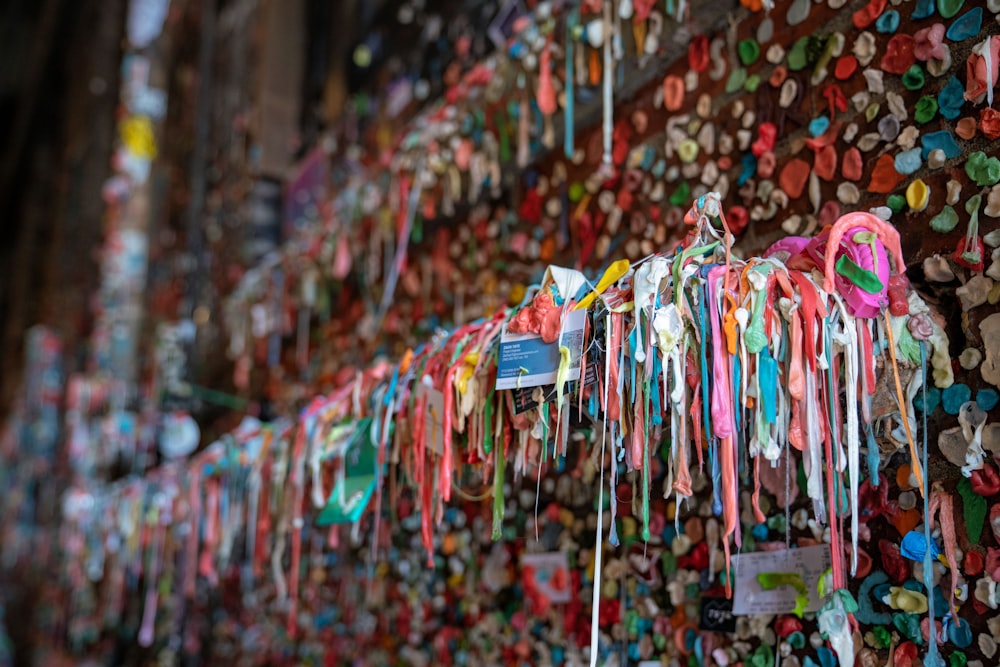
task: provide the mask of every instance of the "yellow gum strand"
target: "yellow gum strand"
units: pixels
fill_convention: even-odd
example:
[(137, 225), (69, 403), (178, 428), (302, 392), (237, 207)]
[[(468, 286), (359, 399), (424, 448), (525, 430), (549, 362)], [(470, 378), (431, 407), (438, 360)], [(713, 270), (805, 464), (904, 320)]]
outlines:
[(629, 260), (623, 259), (611, 264), (604, 273), (594, 289), (575, 305), (574, 310), (580, 310), (588, 308), (598, 296), (628, 273), (631, 266)]

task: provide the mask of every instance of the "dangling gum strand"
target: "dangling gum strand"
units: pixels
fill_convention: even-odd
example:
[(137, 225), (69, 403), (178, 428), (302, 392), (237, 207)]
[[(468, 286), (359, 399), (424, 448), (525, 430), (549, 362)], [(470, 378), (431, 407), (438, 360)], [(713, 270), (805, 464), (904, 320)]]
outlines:
[[(736, 507), (738, 500), (736, 487), (735, 468), (736, 464), (735, 445), (731, 433), (731, 424), (726, 424), (723, 428), (722, 446), (720, 453), (720, 464), (722, 468), (723, 484), (727, 489), (723, 497), (723, 510), (725, 529), (722, 539), (726, 565), (726, 588), (727, 598), (732, 596), (731, 558), (729, 538), (733, 534), (737, 547), (741, 546), (741, 537), (739, 529), (738, 511)], [(725, 254), (725, 270), (722, 288), (724, 294), (730, 290), (731, 268), (731, 254), (732, 235), (725, 217), (719, 207), (718, 216), (723, 227)], [(700, 209), (699, 223), (705, 223), (710, 230), (711, 224), (706, 216), (708, 212), (714, 212), (718, 204), (717, 199), (712, 211), (707, 211), (707, 206), (711, 206), (711, 200), (698, 199)], [(713, 306), (711, 314), (714, 329), (718, 330), (718, 308)], [(713, 431), (718, 433), (719, 424), (713, 423)]]
[(897, 398), (907, 439), (911, 457), (913, 473), (921, 494), (924, 494), (924, 473), (921, 467), (908, 419), (904, 407), (905, 401), (900, 378), (896, 355), (895, 344), (890, 315), (888, 311), (884, 311), (885, 327), (892, 366)]
[[(844, 335), (849, 344), (844, 347), (844, 372), (847, 410), (846, 414), (849, 474), (851, 490), (851, 525), (852, 547), (851, 572), (853, 577), (856, 573), (857, 565), (859, 522), (858, 492), (860, 473), (860, 442), (858, 416), (859, 352), (857, 348), (857, 322), (848, 314), (846, 306), (838, 295), (832, 295), (843, 324)], [(838, 391), (835, 395), (840, 396)]]
[[(927, 486), (928, 481), (925, 477), (924, 484), (924, 524), (925, 552), (923, 560), (923, 583), (928, 591), (934, 591), (931, 526), (932, 518), (930, 507), (930, 490)], [(928, 667), (943, 667), (943, 662), (938, 652), (937, 643), (937, 630), (935, 620), (935, 606), (934, 595), (928, 595), (928, 617), (929, 633), (928, 648), (925, 655), (924, 664)], [(921, 388), (924, 405), (927, 406), (927, 358), (925, 341), (919, 341), (921, 360)], [(923, 469), (927, 469), (928, 461), (927, 410), (922, 410), (922, 436), (923, 440), (922, 459)], [(957, 567), (957, 563), (950, 563), (951, 569)], [(957, 581), (953, 581), (952, 588), (954, 592)]]
[[(601, 456), (599, 460), (600, 470), (600, 477), (598, 507), (594, 562), (590, 651), (590, 667), (596, 667), (598, 659), (602, 557), (603, 543), (604, 484), (605, 454), (609, 416), (605, 406), (602, 428)], [(612, 345), (612, 313), (606, 314), (605, 333), (605, 349), (609, 351), (606, 356), (609, 361), (605, 366), (602, 402), (604, 406), (608, 405), (608, 389), (611, 381), (610, 370), (611, 366), (610, 362)], [(616, 461), (612, 460), (611, 465), (615, 465)], [(613, 487), (609, 492), (614, 493)]]
[(602, 162), (605, 167), (610, 167), (612, 163), (613, 121), (613, 87), (612, 34), (611, 25), (613, 6), (613, 0), (604, 0), (603, 25), (603, 132), (603, 155)]
[(940, 523), (945, 552), (951, 574), (951, 590), (948, 596), (950, 611), (953, 619), (959, 620), (955, 603), (955, 592), (958, 587), (958, 567), (956, 547), (957, 540), (954, 522), (953, 503), (952, 496), (946, 492), (936, 483), (932, 492), (929, 507), (928, 522), (936, 513)]
[(293, 515), (291, 545), (292, 549), (289, 572), (290, 583), (289, 594), (290, 607), (286, 630), (291, 637), (296, 637), (298, 624), (297, 619), (299, 591), (299, 568), (301, 556), (301, 544), (303, 524), (302, 510), (304, 491), (304, 461), (303, 452), (306, 436), (304, 425), (297, 433), (293, 446), (292, 459), (295, 465), (292, 469), (293, 499), (292, 511)]
[(184, 593), (187, 598), (193, 599), (196, 593), (196, 586), (198, 570), (199, 523), (201, 516), (201, 465), (196, 465), (191, 468), (191, 478), (188, 496), (189, 510), (189, 530), (186, 546), (184, 581)]
[(564, 79), (565, 93), (564, 116), (564, 156), (571, 160), (575, 151), (574, 140), (574, 119), (575, 110), (574, 89), (575, 85), (574, 76), (574, 32), (578, 22), (578, 8), (574, 7), (570, 12), (567, 18), (566, 25), (565, 54), (565, 74)]

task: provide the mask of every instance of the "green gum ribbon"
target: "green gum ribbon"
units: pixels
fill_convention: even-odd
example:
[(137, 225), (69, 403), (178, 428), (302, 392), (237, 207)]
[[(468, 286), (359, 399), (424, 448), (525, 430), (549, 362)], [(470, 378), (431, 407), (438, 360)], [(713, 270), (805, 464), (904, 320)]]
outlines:
[(499, 135), (499, 145), (498, 150), (500, 163), (507, 163), (510, 159), (510, 142), (507, 127), (507, 117), (503, 110), (498, 110), (494, 116), (494, 123), (498, 129)]
[(570, 349), (564, 345), (559, 345), (560, 360), (557, 371), (556, 379), (557, 401), (557, 410), (560, 415), (565, 401), (565, 386), (569, 379), (568, 376), (572, 359)]
[(493, 449), (493, 430), (492, 425), (493, 409), (493, 405), (495, 397), (495, 389), (491, 389), (487, 397), (484, 408), (484, 416), (483, 423), (484, 427), (483, 442), (484, 453), (491, 454)]
[(795, 607), (792, 612), (797, 618), (802, 618), (809, 601), (808, 589), (801, 574), (797, 573), (760, 573), (755, 577), (763, 590), (768, 591), (773, 590), (782, 586), (791, 586), (796, 592), (795, 603)]
[(841, 255), (835, 265), (836, 272), (864, 291), (870, 294), (875, 294), (883, 290), (884, 286), (876, 274), (863, 268), (858, 265), (846, 255)]
[(539, 407), (539, 411), (542, 421), (542, 462), (548, 462), (548, 449), (549, 429), (550, 411), (549, 404), (543, 401)]
[(697, 256), (704, 256), (713, 252), (722, 242), (716, 241), (707, 245), (686, 249), (680, 255), (675, 257), (674, 263), (672, 269), (675, 298), (675, 304), (679, 309), (681, 306), (681, 300), (684, 290), (678, 288), (682, 270), (688, 259)]
[[(494, 448), (495, 460), (493, 497), (492, 528), (492, 533), (491, 537), (494, 542), (499, 541), (502, 537), (502, 525), (504, 517), (505, 508), (503, 495), (503, 491), (505, 472), (505, 461), (503, 457), (503, 446), (501, 445)], [(504, 411), (499, 410), (497, 422), (500, 423), (500, 417)]]
[[(767, 343), (767, 338), (764, 330), (763, 313), (766, 300), (763, 295), (759, 295), (754, 305), (750, 321), (744, 333), (744, 340), (747, 347), (747, 351), (753, 354), (759, 354), (763, 349)], [(768, 274), (770, 270), (762, 273)]]

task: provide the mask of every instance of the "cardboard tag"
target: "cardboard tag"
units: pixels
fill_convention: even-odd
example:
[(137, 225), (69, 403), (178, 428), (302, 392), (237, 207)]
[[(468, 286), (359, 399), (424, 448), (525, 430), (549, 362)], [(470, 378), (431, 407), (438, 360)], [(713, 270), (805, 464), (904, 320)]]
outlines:
[(422, 396), (426, 396), (427, 404), (427, 411), (425, 419), (425, 430), (424, 434), (426, 446), (432, 451), (439, 455), (444, 455), (444, 394), (435, 388), (419, 383), (417, 394), (418, 401)]
[(586, 319), (586, 311), (569, 311), (565, 317), (562, 334), (558, 340), (551, 343), (545, 343), (539, 334), (513, 334), (508, 332), (505, 324), (501, 335), (498, 362), (496, 389), (513, 389), (554, 385), (556, 381), (560, 360), (560, 346), (566, 346), (570, 351), (571, 359), (569, 373), (569, 377), (579, 377)]
[(556, 604), (569, 603), (572, 599), (572, 589), (567, 556), (565, 552), (547, 552), (549, 553), (525, 554), (520, 559), (522, 570), (528, 569), (531, 577), (530, 585), (551, 603)]
[(317, 518), (317, 525), (324, 526), (334, 524), (353, 523), (359, 520), (367, 507), (374, 492), (377, 480), (377, 450), (370, 436), (371, 417), (360, 421), (354, 434), (343, 455), (343, 471), (335, 485), (327, 503)]

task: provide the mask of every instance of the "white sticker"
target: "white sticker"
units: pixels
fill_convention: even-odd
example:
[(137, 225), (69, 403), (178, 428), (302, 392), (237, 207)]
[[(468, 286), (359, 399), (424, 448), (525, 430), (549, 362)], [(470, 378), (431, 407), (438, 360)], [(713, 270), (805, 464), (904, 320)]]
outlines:
[(826, 544), (812, 547), (773, 551), (765, 551), (733, 556), (731, 565), (734, 581), (733, 615), (792, 613), (795, 608), (798, 592), (793, 585), (781, 585), (767, 591), (763, 588), (757, 578), (759, 574), (780, 574), (799, 575), (807, 590), (809, 600), (804, 610), (808, 612), (818, 611), (824, 602), (817, 590), (819, 579), (831, 565), (830, 547)]

